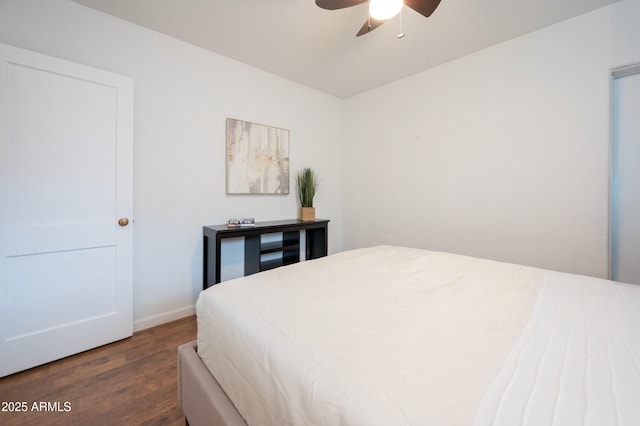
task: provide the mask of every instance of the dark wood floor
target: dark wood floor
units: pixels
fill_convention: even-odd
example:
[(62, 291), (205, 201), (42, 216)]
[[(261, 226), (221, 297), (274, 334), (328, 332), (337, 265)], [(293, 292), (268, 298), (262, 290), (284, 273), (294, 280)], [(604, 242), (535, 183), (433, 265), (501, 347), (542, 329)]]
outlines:
[[(130, 338), (38, 367), (0, 379), (0, 401), (6, 410), (10, 402), (27, 402), (28, 412), (12, 413), (0, 410), (0, 425), (184, 425), (184, 417), (177, 405), (177, 388), (176, 371), (177, 345), (196, 339), (196, 317), (189, 317), (136, 333)], [(34, 411), (34, 401), (37, 408), (42, 401), (47, 407), (56, 411)]]

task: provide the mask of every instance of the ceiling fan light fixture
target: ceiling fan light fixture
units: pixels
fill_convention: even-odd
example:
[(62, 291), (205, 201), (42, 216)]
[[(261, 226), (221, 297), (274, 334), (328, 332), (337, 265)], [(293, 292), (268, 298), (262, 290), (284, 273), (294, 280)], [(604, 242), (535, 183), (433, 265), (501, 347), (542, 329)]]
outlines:
[(401, 10), (403, 6), (403, 0), (369, 0), (369, 11), (371, 18), (378, 20), (386, 20), (391, 18), (398, 14)]

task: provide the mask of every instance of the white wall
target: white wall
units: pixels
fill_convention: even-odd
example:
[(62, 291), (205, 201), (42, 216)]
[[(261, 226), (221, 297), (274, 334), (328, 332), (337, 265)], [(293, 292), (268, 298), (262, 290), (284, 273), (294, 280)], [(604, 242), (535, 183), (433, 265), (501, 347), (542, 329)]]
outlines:
[(291, 174), (305, 166), (317, 168), (323, 182), (316, 201), (317, 217), (330, 218), (329, 252), (341, 250), (342, 178), (341, 171), (342, 101), (223, 57), (66, 0), (0, 0), (0, 41), (60, 58), (131, 76), (135, 79), (134, 200), (135, 222), (134, 241), (134, 326), (139, 329), (189, 314), (202, 284), (202, 226), (223, 223), (231, 216), (254, 217), (258, 220), (271, 220), (297, 217), (297, 206), (294, 192), (287, 196), (225, 196), (225, 118), (230, 117), (290, 129)]
[(640, 62), (640, 1), (627, 0), (496, 46), (349, 99), (345, 104), (345, 189), (344, 244), (346, 249), (385, 242), (459, 253), (602, 277), (607, 273), (608, 220), (610, 69), (625, 64)]
[(317, 216), (331, 219), (329, 252), (378, 243), (392, 243), (467, 254), (604, 277), (607, 261), (609, 118), (609, 72), (612, 67), (640, 61), (640, 1), (624, 1), (343, 101), (65, 0), (0, 0), (0, 42), (131, 76), (135, 79), (135, 270), (134, 317), (137, 329), (189, 314), (201, 285), (201, 225), (221, 223), (231, 216), (253, 216), (262, 221), (296, 216), (295, 196), (226, 196), (224, 185), (224, 118), (232, 117), (291, 129), (291, 171), (311, 165), (321, 173), (322, 187), (317, 199)]

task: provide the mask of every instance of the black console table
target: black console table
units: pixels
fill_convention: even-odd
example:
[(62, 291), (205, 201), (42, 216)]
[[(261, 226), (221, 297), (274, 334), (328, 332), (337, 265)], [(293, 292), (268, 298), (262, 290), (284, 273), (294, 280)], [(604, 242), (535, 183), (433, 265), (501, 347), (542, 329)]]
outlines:
[[(203, 227), (203, 290), (221, 281), (221, 245), (223, 239), (228, 238), (244, 237), (244, 249), (245, 253), (244, 268), (244, 276), (281, 266), (300, 262), (300, 231), (305, 231), (305, 260), (315, 259), (327, 255), (328, 230), (328, 220), (320, 219), (313, 221), (302, 221), (294, 219), (265, 222), (256, 222), (255, 226), (249, 227), (230, 228), (225, 225), (209, 226)], [(282, 238), (274, 242), (263, 242), (261, 236), (273, 233), (282, 233)], [(281, 256), (271, 260), (263, 260), (263, 255), (269, 253), (281, 253)]]

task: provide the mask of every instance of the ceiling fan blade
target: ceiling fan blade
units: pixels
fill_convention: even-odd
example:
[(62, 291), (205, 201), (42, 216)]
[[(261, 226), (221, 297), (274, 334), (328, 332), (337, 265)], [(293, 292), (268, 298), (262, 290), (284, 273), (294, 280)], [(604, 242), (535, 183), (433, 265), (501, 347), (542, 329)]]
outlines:
[(367, 34), (375, 29), (381, 25), (386, 21), (384, 20), (377, 20), (372, 18), (368, 18), (362, 26), (359, 31), (356, 35), (358, 37)]
[(428, 18), (435, 10), (438, 6), (441, 0), (404, 0), (404, 4), (419, 13)]
[(323, 9), (332, 10), (340, 9), (349, 7), (357, 5), (363, 3), (367, 2), (369, 0), (316, 0), (316, 5)]

